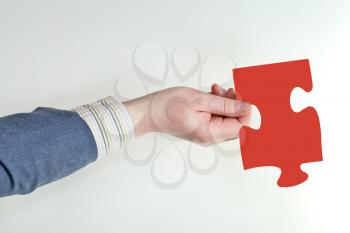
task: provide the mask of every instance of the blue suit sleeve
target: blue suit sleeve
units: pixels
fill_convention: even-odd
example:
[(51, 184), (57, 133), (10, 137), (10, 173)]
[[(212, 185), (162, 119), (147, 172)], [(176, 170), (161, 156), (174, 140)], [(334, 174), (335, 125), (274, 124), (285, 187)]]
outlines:
[(27, 194), (39, 187), (64, 177), (76, 171), (97, 159), (97, 147), (93, 135), (85, 121), (76, 112), (47, 108), (38, 108), (30, 113), (20, 113), (0, 118), (0, 197), (19, 194)]

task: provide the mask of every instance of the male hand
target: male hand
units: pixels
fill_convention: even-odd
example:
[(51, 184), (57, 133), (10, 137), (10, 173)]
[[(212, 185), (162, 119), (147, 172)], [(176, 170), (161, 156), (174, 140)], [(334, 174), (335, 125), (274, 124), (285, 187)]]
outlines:
[(151, 132), (161, 132), (198, 143), (205, 146), (214, 144), (236, 138), (242, 125), (248, 125), (251, 111), (251, 105), (241, 101), (235, 100), (235, 94), (232, 88), (226, 90), (214, 83), (211, 93), (206, 93), (192, 88), (184, 87), (174, 87), (159, 91), (124, 103), (130, 115), (134, 125), (136, 136)]

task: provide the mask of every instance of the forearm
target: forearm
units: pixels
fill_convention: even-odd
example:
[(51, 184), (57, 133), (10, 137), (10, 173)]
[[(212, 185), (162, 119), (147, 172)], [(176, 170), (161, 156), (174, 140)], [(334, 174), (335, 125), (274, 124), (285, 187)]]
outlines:
[(92, 162), (96, 160), (97, 156), (97, 148), (92, 134), (88, 126), (82, 118), (75, 112), (45, 108), (39, 108), (30, 113), (22, 113), (0, 118), (0, 197), (4, 196), (29, 193), (38, 187), (66, 176)]
[(18, 194), (24, 194), (29, 193), (41, 186), (59, 179), (72, 173), (101, 157), (113, 152), (133, 138), (134, 134), (133, 127), (125, 108), (112, 97), (108, 97), (95, 102), (91, 104), (81, 106), (70, 111), (45, 108), (39, 108), (30, 113), (26, 113), (16, 114), (0, 118), (0, 197)]

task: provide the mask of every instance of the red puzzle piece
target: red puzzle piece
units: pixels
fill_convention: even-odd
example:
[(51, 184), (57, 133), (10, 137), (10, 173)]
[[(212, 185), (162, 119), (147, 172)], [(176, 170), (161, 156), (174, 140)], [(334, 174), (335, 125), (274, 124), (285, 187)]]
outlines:
[(281, 175), (278, 181), (278, 185), (282, 187), (294, 186), (303, 182), (307, 179), (308, 175), (299, 168), (302, 163), (322, 161), (321, 136), (319, 120), (316, 110), (310, 106), (298, 113), (294, 112), (291, 108), (290, 101), (291, 92), (296, 87), (302, 87), (305, 91), (310, 92), (312, 88), (312, 82), (311, 73), (308, 59), (288, 62), (233, 69), (235, 87), (237, 95), (237, 99), (256, 105), (260, 112), (261, 116), (261, 125), (260, 129), (256, 130), (246, 127), (242, 127), (240, 133), (240, 141), (242, 157), (244, 169), (265, 166), (273, 166), (281, 168)]

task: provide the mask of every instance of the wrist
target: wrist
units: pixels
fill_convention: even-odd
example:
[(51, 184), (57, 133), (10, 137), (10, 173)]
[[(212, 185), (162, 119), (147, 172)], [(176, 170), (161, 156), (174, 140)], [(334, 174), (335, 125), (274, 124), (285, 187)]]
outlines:
[(150, 108), (152, 96), (151, 95), (147, 95), (142, 97), (124, 102), (123, 103), (125, 107), (128, 112), (134, 127), (135, 135), (136, 137), (139, 136), (155, 131), (150, 116)]

